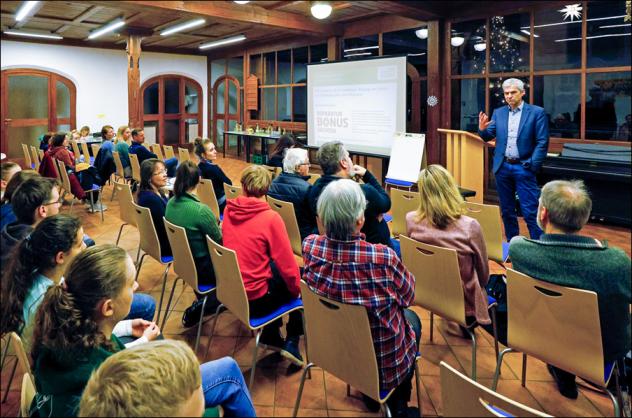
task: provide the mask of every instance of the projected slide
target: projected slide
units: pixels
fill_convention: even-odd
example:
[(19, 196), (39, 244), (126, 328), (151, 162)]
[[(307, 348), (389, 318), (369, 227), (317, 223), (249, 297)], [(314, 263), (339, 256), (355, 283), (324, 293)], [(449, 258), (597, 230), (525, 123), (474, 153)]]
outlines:
[(317, 146), (329, 141), (338, 140), (343, 142), (349, 150), (382, 155), (389, 155), (395, 132), (405, 132), (405, 89), (406, 85), (405, 72), (405, 57), (379, 59), (325, 64), (308, 66), (308, 141), (310, 145)]

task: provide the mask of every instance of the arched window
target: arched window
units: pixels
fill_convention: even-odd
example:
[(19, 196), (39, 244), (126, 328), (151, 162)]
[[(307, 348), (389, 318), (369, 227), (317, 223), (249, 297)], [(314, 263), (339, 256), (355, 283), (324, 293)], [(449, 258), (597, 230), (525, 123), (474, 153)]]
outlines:
[(49, 131), (68, 131), (76, 128), (76, 87), (70, 79), (49, 71), (22, 68), (2, 71), (2, 113), (1, 146), (2, 152), (7, 154), (9, 158), (18, 158), (22, 156), (22, 143), (29, 145), (39, 146), (37, 139), (40, 135)]
[(203, 128), (202, 124), (203, 98), (202, 87), (193, 79), (178, 75), (159, 75), (144, 82), (141, 88), (141, 92), (143, 99), (143, 125), (148, 142), (154, 142), (166, 145), (174, 145), (192, 142), (198, 136), (202, 136)]

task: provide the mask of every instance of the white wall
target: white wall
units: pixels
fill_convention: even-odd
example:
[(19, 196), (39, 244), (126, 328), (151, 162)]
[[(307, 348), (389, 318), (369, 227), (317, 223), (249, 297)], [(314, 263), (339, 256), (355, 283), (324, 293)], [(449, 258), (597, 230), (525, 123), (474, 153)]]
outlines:
[[(77, 102), (76, 106), (77, 126), (88, 125), (93, 133), (99, 131), (103, 125), (110, 124), (116, 128), (128, 123), (127, 60), (123, 44), (120, 51), (114, 50), (9, 41), (1, 40), (1, 70), (16, 68), (32, 68), (55, 72), (68, 78), (74, 82), (77, 90)], [(146, 80), (157, 75), (168, 74), (178, 74), (194, 79), (202, 86), (203, 92), (203, 136), (207, 135), (208, 112), (207, 107), (207, 57), (199, 56), (183, 55), (143, 52), (140, 61), (141, 85)]]

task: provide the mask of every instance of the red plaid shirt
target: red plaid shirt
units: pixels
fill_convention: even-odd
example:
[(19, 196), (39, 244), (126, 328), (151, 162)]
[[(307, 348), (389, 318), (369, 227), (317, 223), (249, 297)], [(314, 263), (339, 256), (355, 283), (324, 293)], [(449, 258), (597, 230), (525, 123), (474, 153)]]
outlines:
[(380, 374), (380, 385), (382, 390), (390, 390), (401, 384), (413, 366), (417, 349), (414, 332), (404, 315), (404, 309), (413, 302), (415, 281), (414, 277), (401, 262), (393, 250), (383, 244), (373, 244), (366, 242), (363, 233), (346, 241), (333, 240), (325, 236), (311, 235), (306, 238), (303, 243), (304, 270), (303, 277), (310, 288), (321, 295), (340, 302), (366, 306)]

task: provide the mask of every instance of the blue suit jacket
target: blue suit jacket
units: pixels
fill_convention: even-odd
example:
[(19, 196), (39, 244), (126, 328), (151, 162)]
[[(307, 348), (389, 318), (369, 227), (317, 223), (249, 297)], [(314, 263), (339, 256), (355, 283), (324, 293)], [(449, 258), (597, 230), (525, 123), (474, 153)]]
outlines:
[[(539, 170), (547, 153), (549, 139), (548, 122), (544, 109), (540, 107), (524, 103), (518, 131), (517, 146), (522, 165), (535, 173)], [(500, 168), (503, 162), (507, 145), (508, 127), (509, 107), (505, 105), (494, 110), (492, 117), (492, 123), (483, 131), (478, 131), (478, 133), (484, 141), (488, 141), (496, 137), (496, 145), (493, 160), (493, 172), (496, 173)]]

